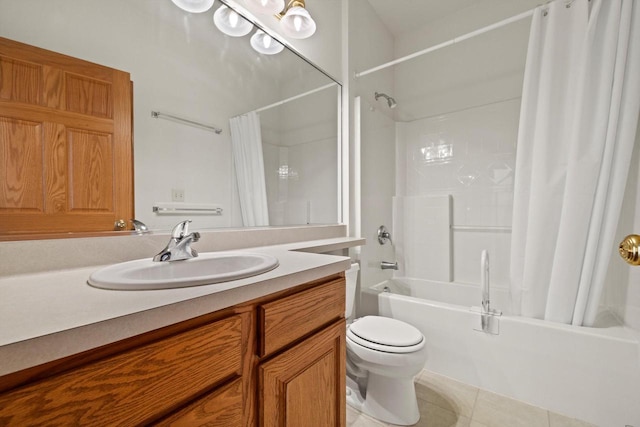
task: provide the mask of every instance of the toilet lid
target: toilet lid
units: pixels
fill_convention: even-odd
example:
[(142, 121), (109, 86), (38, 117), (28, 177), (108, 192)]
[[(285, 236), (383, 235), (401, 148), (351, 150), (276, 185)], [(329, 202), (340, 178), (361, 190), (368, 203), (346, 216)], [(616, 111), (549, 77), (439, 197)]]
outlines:
[(361, 339), (371, 343), (383, 346), (396, 347), (412, 347), (424, 342), (424, 337), (418, 329), (404, 322), (390, 318), (378, 316), (366, 316), (358, 319), (351, 324), (349, 330), (352, 334)]

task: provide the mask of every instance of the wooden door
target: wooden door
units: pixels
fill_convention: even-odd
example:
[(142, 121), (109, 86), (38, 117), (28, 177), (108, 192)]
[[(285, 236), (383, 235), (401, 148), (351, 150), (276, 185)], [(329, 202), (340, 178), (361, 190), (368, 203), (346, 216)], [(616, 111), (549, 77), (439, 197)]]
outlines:
[(265, 427), (342, 427), (346, 425), (345, 342), (345, 321), (342, 319), (287, 351), (264, 363), (259, 367), (260, 399), (260, 426)]
[(0, 237), (30, 233), (48, 233), (102, 231), (113, 230), (116, 219), (130, 220), (133, 216), (132, 132), (132, 95), (130, 77), (128, 73), (6, 39), (0, 37)]

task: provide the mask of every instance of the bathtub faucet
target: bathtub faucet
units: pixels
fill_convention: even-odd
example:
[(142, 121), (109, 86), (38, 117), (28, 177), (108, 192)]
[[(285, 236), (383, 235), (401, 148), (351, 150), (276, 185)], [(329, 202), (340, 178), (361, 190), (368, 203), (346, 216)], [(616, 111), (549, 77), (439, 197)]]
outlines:
[(480, 280), (481, 296), (481, 308), (473, 307), (470, 310), (479, 314), (480, 318), (480, 328), (474, 327), (474, 330), (476, 330), (495, 335), (499, 335), (499, 322), (502, 311), (491, 309), (490, 304), (490, 279), (489, 274), (490, 270), (489, 265), (489, 258), (488, 251), (483, 250), (481, 254), (481, 276)]
[(381, 269), (385, 270), (387, 269), (398, 270), (398, 263), (396, 262), (381, 261), (380, 268), (381, 266)]

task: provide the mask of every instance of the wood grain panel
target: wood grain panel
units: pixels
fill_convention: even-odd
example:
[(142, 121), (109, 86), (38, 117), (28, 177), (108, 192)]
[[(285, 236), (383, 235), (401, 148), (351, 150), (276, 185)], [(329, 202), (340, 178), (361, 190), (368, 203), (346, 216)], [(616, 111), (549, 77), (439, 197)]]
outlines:
[(47, 198), (46, 202), (45, 211), (50, 214), (63, 213), (67, 211), (67, 194), (68, 168), (67, 163), (68, 155), (66, 135), (66, 130), (63, 125), (54, 123), (44, 123), (45, 147), (45, 182)]
[(38, 123), (4, 118), (0, 117), (0, 163), (1, 167), (0, 172), (0, 210), (7, 212), (41, 212), (44, 208), (44, 200), (42, 178), (44, 169), (43, 156), (42, 125)]
[(120, 425), (127, 426), (147, 423), (174, 410), (226, 378), (241, 374), (242, 333), (242, 319), (240, 315), (235, 315), (211, 324), (104, 359), (86, 366), (9, 391), (0, 397), (0, 425), (6, 426), (41, 425), (55, 426), (78, 425)]
[(67, 129), (69, 184), (69, 211), (113, 211), (113, 194), (114, 152), (112, 135), (71, 129)]
[(44, 79), (43, 83), (44, 87), (43, 104), (44, 106), (58, 110), (64, 110), (65, 102), (65, 96), (64, 73), (61, 69), (47, 65), (43, 65)]
[(286, 384), (286, 425), (300, 427), (333, 426), (336, 419), (336, 377), (335, 373), (336, 355), (334, 351), (330, 351), (317, 360), (292, 380)]
[(338, 279), (333, 281), (281, 299), (260, 306), (259, 311), (261, 330), (260, 355), (264, 356), (274, 352), (310, 333), (334, 320), (344, 316), (345, 308), (345, 284), (344, 279)]
[[(297, 427), (343, 427), (346, 423), (345, 347), (346, 321), (342, 319), (281, 354), (259, 366), (260, 408), (260, 427), (280, 427), (284, 426)], [(326, 412), (329, 416), (319, 415), (317, 419), (312, 417)]]
[[(0, 209), (0, 239), (22, 238), (38, 234), (80, 232), (104, 232), (114, 230), (115, 220), (134, 218), (132, 138), (132, 87), (128, 73), (6, 39), (0, 38), (0, 117), (43, 124), (41, 141), (44, 157), (41, 161), (40, 190), (38, 194), (41, 200), (37, 209), (24, 210), (33, 200), (25, 198), (26, 194), (37, 195), (32, 190), (22, 191), (20, 202), (29, 202), (18, 210)], [(12, 152), (18, 153), (15, 148), (24, 144), (23, 153), (31, 150), (26, 134), (5, 132), (5, 137), (10, 138)], [(7, 181), (2, 171), (16, 175), (15, 167), (0, 162), (0, 189), (12, 187), (11, 199), (15, 199), (15, 182)], [(13, 163), (29, 166), (32, 159), (27, 157)]]
[(110, 133), (114, 131), (114, 124), (112, 120), (81, 115), (77, 113), (62, 111), (57, 111), (54, 116), (50, 108), (37, 106), (31, 106), (19, 104), (11, 104), (0, 101), (0, 109), (3, 117), (41, 122), (49, 121), (58, 123), (68, 127), (84, 130)]
[(114, 74), (113, 79), (114, 90), (113, 133), (115, 159), (114, 168), (114, 182), (115, 198), (114, 217), (123, 219), (134, 218), (134, 207), (133, 148), (133, 94), (129, 74), (119, 72)]
[(113, 118), (112, 90), (113, 90), (111, 83), (69, 73), (65, 73), (66, 101), (66, 110), (96, 117)]
[(6, 56), (0, 56), (0, 99), (11, 101), (36, 105), (40, 103), (41, 97), (43, 76), (42, 67), (36, 64), (11, 58)]
[(158, 422), (154, 422), (154, 426), (165, 427), (184, 427), (201, 426), (238, 427), (243, 425), (243, 388), (242, 379), (237, 379), (229, 384), (219, 388), (203, 397), (190, 404), (186, 407)]

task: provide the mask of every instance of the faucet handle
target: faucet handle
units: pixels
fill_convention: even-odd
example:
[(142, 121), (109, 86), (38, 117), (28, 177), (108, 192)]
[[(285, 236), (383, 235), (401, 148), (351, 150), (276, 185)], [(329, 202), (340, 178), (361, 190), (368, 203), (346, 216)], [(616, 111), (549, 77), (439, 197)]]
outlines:
[(391, 236), (389, 232), (385, 226), (383, 225), (382, 225), (378, 228), (377, 233), (378, 241), (380, 245), (384, 245), (388, 240), (391, 244), (392, 243)]
[(188, 234), (189, 223), (193, 221), (189, 219), (187, 220), (182, 221), (175, 226), (172, 231), (172, 238), (177, 239), (181, 239), (186, 235)]

